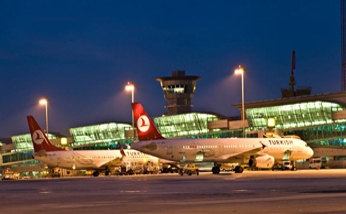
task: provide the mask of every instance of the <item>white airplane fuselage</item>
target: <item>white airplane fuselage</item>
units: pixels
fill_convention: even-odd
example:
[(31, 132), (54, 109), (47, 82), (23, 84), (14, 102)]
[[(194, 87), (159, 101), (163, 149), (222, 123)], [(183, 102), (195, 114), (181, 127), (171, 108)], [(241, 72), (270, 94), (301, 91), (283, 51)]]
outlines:
[(139, 162), (154, 161), (158, 161), (158, 158), (147, 155), (142, 153), (135, 150), (126, 149), (124, 150), (126, 157), (122, 157), (120, 150), (75, 150), (53, 151), (47, 152), (44, 154), (35, 153), (34, 158), (51, 167), (58, 167), (68, 169), (99, 169), (109, 164), (113, 166), (121, 166), (123, 161), (130, 162)]
[(67, 150), (63, 151), (55, 151), (45, 152), (47, 153), (42, 155), (40, 154), (34, 154), (34, 158), (51, 167), (58, 167), (68, 169), (98, 169), (109, 162), (113, 160), (117, 159), (121, 160), (121, 154), (119, 150), (105, 150), (101, 151), (95, 150), (85, 150), (81, 151), (77, 150)]
[[(293, 139), (255, 138), (220, 138), (218, 139), (165, 139), (142, 141), (136, 142), (131, 145), (133, 149), (156, 156), (160, 158), (166, 159), (174, 161), (187, 162), (229, 162), (230, 158), (236, 158), (238, 154), (244, 154), (248, 156), (253, 155), (270, 155), (276, 160), (282, 160), (289, 152), (289, 159), (292, 161), (309, 158), (314, 154), (311, 148), (307, 146), (306, 142), (299, 139)], [(261, 148), (264, 144), (264, 149)]]

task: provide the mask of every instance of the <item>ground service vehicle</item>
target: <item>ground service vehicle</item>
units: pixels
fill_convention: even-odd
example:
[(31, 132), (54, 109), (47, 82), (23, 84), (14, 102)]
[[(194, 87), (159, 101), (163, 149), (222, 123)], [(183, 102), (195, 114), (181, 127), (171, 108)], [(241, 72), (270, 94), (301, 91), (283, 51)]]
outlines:
[(132, 175), (136, 173), (132, 170), (134, 169), (129, 168), (131, 169), (127, 169), (126, 165), (124, 166), (125, 165), (118, 167), (117, 168), (116, 170), (115, 168), (115, 175), (119, 176), (120, 175)]
[(199, 175), (199, 168), (194, 164), (187, 164), (187, 165), (180, 169), (180, 174), (182, 177), (185, 173), (186, 174), (190, 176), (193, 174)]
[(312, 158), (311, 160), (310, 158), (309, 167), (311, 169), (320, 169), (322, 166), (322, 158)]
[(12, 171), (8, 169), (7, 168), (3, 175), (2, 180), (17, 180), (18, 178), (19, 177), (15, 175), (17, 174)]

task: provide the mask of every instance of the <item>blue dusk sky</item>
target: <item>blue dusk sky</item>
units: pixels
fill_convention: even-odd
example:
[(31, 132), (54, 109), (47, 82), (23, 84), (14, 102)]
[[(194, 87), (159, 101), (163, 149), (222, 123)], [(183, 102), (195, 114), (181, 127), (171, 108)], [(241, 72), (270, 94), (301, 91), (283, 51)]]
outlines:
[(124, 87), (129, 80), (137, 85), (135, 92), (135, 100), (143, 104), (150, 116), (155, 117), (165, 113), (165, 102), (157, 77), (171, 76), (173, 70), (185, 70), (186, 75), (195, 75), (203, 77), (198, 81), (193, 104), (193, 111), (204, 111), (220, 113), (226, 116), (239, 116), (240, 112), (232, 104), (241, 103), (241, 77), (233, 74), (236, 67), (240, 64), (247, 68), (245, 76), (245, 102), (281, 98), (281, 88), (289, 87), (289, 79), (291, 67), (291, 51), (296, 50), (296, 86), (312, 86), (312, 94), (337, 92), (341, 90), (341, 42), (340, 1), (328, 1), (324, 0), (306, 1), (295, 0), (285, 1), (266, 0), (232, 1), (63, 1), (2, 1), (0, 9), (0, 89), (1, 93), (0, 122), (0, 137), (8, 137), (14, 135), (28, 133), (26, 115), (33, 115), (43, 128), (45, 124), (45, 108), (37, 103), (41, 97), (48, 97), (49, 130), (66, 134), (69, 128), (114, 121), (131, 123), (131, 93), (125, 91)]

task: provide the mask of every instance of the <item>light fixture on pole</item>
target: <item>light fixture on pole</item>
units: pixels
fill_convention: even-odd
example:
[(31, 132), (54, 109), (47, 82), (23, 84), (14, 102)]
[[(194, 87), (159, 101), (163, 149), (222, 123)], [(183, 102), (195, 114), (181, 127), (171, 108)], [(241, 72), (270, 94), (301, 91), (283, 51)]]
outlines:
[(244, 100), (244, 76), (245, 68), (243, 68), (240, 64), (235, 70), (235, 74), (241, 74), (242, 88), (242, 116), (243, 132), (243, 138), (245, 138), (245, 117)]
[[(135, 85), (132, 83), (128, 82), (126, 86), (125, 85), (125, 90), (127, 91), (131, 91), (132, 93), (132, 103), (134, 103), (134, 95)], [(134, 129), (134, 115), (132, 110), (132, 129)]]
[(40, 99), (39, 102), (40, 105), (45, 105), (46, 122), (46, 134), (48, 138), (48, 100), (44, 98), (42, 99)]

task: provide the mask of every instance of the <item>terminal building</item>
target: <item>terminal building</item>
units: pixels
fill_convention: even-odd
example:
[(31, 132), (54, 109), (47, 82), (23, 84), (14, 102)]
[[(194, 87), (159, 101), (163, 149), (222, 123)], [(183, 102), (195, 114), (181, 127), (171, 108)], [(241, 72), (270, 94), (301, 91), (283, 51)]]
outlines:
[[(281, 136), (298, 136), (309, 144), (314, 150), (314, 157), (322, 157), (330, 168), (346, 168), (346, 152), (345, 148), (346, 142), (346, 92), (311, 95), (311, 90), (295, 93), (293, 86), (291, 89), (282, 90), (282, 98), (244, 103), (245, 115), (245, 137), (262, 137), (269, 131)], [(199, 76), (185, 76), (185, 71), (173, 71), (170, 77), (158, 77), (166, 102), (167, 115), (153, 118), (154, 123), (165, 138), (212, 138), (243, 137), (243, 122), (239, 116), (227, 117), (217, 113), (207, 112), (192, 112), (192, 101)], [(108, 123), (98, 124), (69, 128), (70, 136), (63, 136), (57, 133), (49, 133), (49, 138), (56, 144), (62, 147), (68, 147), (76, 150), (81, 149), (86, 150), (99, 149), (117, 149), (119, 145), (130, 145), (134, 140), (131, 122), (127, 123), (110, 122)], [(0, 166), (2, 171), (9, 170), (16, 172), (20, 176), (29, 172), (38, 177), (42, 177), (47, 171), (47, 167), (32, 158), (33, 148), (30, 133), (13, 136), (9, 139), (0, 138)], [(272, 130), (268, 130), (267, 122), (269, 118), (275, 119), (276, 123)], [(232, 105), (242, 111), (242, 103)]]

